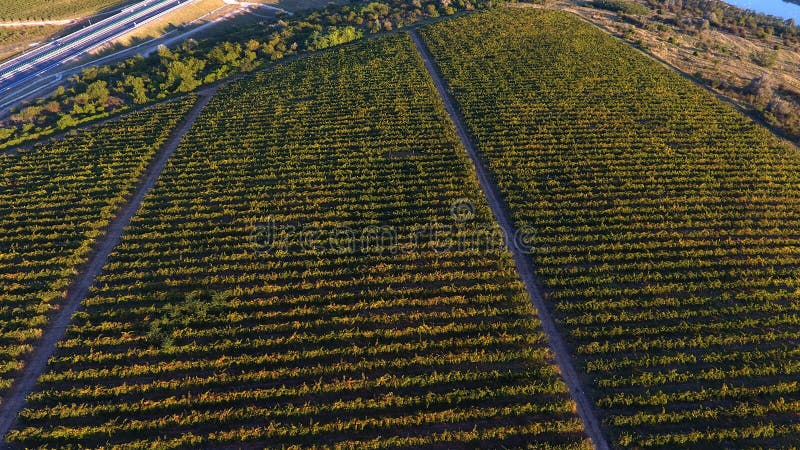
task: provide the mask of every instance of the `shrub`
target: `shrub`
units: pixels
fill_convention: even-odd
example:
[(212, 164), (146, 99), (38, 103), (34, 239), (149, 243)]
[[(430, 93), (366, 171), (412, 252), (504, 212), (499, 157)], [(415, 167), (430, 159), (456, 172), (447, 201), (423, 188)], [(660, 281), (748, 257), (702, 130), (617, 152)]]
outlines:
[(622, 0), (595, 0), (592, 2), (595, 7), (612, 11), (626, 13), (624, 14), (639, 15), (648, 15), (651, 13), (650, 9), (642, 5), (628, 1)]
[(306, 47), (310, 50), (318, 50), (328, 48), (339, 45), (359, 39), (364, 35), (364, 31), (351, 26), (345, 27), (329, 27), (325, 34), (315, 31), (306, 42)]

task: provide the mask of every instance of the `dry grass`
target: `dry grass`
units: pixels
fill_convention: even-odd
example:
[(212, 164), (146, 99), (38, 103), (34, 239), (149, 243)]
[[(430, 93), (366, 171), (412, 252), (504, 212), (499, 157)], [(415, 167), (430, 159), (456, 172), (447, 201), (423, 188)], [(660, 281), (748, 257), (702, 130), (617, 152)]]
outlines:
[[(687, 74), (698, 75), (711, 89), (748, 110), (759, 109), (750, 96), (743, 94), (743, 88), (756, 78), (766, 76), (773, 80), (782, 90), (800, 97), (800, 44), (788, 46), (780, 39), (773, 37), (766, 39), (746, 38), (713, 28), (703, 31), (689, 31), (670, 26), (658, 28), (654, 26), (642, 27), (621, 21), (616, 13), (578, 6), (574, 3), (562, 0), (549, 4), (551, 8), (569, 11), (607, 30), (630, 43), (638, 46)], [(763, 67), (753, 62), (753, 55), (771, 51), (779, 47), (775, 66)]]
[[(663, 59), (687, 73), (694, 74), (700, 72), (705, 79), (723, 81), (735, 87), (746, 86), (752, 79), (766, 74), (770, 74), (782, 80), (784, 85), (800, 93), (800, 45), (789, 49), (783, 45), (783, 41), (776, 38), (766, 40), (750, 39), (712, 29), (693, 35), (671, 27), (666, 31), (650, 30), (619, 21), (616, 14), (589, 8), (577, 6), (571, 3), (559, 2), (554, 6), (573, 12), (594, 23), (622, 35), (628, 32), (626, 39), (630, 42), (640, 44), (657, 57)], [(777, 64), (771, 68), (764, 68), (751, 61), (751, 55), (761, 52), (770, 51), (776, 46), (780, 47)]]
[[(204, 22), (216, 19), (234, 12), (242, 7), (235, 5), (227, 4), (222, 0), (197, 0), (197, 1), (146, 25), (133, 32), (119, 38), (113, 43), (122, 46), (129, 46), (141, 41), (158, 37), (172, 29), (196, 22)], [(280, 8), (292, 12), (323, 7), (330, 3), (336, 3), (331, 0), (244, 0), (248, 3), (259, 3)], [(258, 8), (250, 8), (250, 11), (242, 10), (242, 14), (220, 23), (220, 27), (224, 27), (227, 22), (238, 23), (249, 21), (249, 16), (254, 16), (254, 21), (263, 20), (263, 16), (268, 16), (272, 13), (265, 8), (263, 12), (259, 12)], [(213, 33), (218, 32), (218, 28), (214, 27)], [(339, 0), (340, 4), (346, 0)]]
[(114, 43), (126, 46), (131, 45), (137, 41), (154, 38), (162, 35), (173, 28), (183, 26), (202, 18), (204, 20), (212, 20), (237, 9), (239, 6), (226, 4), (221, 0), (198, 0), (188, 5), (147, 24), (131, 33), (125, 35), (117, 39)]

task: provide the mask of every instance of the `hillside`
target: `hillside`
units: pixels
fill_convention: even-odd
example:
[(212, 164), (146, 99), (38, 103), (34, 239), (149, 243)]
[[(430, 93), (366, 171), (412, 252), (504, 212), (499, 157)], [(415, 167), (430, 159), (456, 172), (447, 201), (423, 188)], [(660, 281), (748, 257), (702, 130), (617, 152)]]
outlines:
[(571, 399), (550, 360), (552, 356), (502, 240), (493, 241), (497, 231), (467, 161), (408, 36), (397, 35), (292, 62), (223, 89), (214, 98), (176, 152), (75, 319), (9, 439), (18, 447), (75, 445), (280, 447), (317, 445), (344, 448), (382, 448), (395, 445), (438, 447), (517, 447), (526, 443), (557, 448), (588, 448)]
[(151, 158), (190, 104), (190, 99), (159, 106), (61, 140), (9, 155), (0, 156), (0, 272), (0, 296), (3, 306), (0, 313), (0, 332), (3, 342), (0, 352), (0, 402), (45, 328), (49, 318), (59, 306), (63, 293), (79, 269), (86, 261), (96, 239), (148, 166)]
[[(718, 0), (684, 0), (679, 2), (666, 0), (610, 0), (589, 2), (554, 0), (550, 7), (567, 11), (597, 25), (637, 48), (669, 64), (696, 82), (725, 97), (787, 139), (800, 145), (800, 28), (792, 21), (740, 9)], [(622, 11), (613, 5), (627, 6)]]
[[(189, 41), (174, 49), (83, 73), (58, 94), (12, 115), (0, 161), (0, 431), (10, 448), (305, 448), (768, 449), (800, 447), (800, 304), (800, 149), (767, 130), (753, 110), (741, 109), (666, 62), (656, 60), (603, 21), (667, 21), (700, 3), (671, 4), (648, 18), (658, 0), (636, 2), (628, 11), (585, 14), (586, 4), (556, 11), (540, 5), (396, 1), (386, 4), (331, 5), (272, 23), (232, 27), (225, 40)], [(737, 11), (725, 11), (713, 27), (736, 27)], [(792, 41), (793, 26), (757, 39)]]
[(536, 230), (533, 258), (550, 303), (591, 385), (596, 405), (616, 446), (630, 448), (784, 448), (800, 444), (797, 337), (800, 332), (796, 303), (800, 240), (800, 156), (795, 148), (782, 144), (762, 128), (686, 80), (594, 28), (564, 13), (500, 9), (429, 27), (423, 32), (505, 197), (517, 226)]

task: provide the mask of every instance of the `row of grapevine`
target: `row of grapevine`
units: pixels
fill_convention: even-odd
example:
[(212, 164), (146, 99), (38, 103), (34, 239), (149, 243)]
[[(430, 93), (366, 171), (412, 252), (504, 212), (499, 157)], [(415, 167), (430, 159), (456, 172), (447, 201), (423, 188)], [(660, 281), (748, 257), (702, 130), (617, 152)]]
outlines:
[[(3, 61), (17, 53), (28, 49), (28, 44), (32, 41), (45, 39), (45, 37), (54, 33), (59, 29), (55, 26), (41, 26), (29, 27), (6, 27), (0, 28), (0, 61)], [(6, 138), (0, 134), (0, 137)]]
[[(442, 448), (506, 447), (589, 448), (583, 429), (507, 251), (495, 242), (465, 246), (481, 233), (498, 231), (453, 129), (408, 36), (394, 35), (294, 61), (227, 86), (213, 98), (168, 164), (74, 321), (9, 439), (15, 447), (72, 446), (279, 448), (297, 447), (380, 448), (403, 446)], [(428, 226), (437, 230), (430, 238), (418, 238)]]
[(0, 393), (9, 387), (36, 341), (40, 337), (52, 311), (57, 308), (66, 290), (81, 264), (85, 263), (94, 243), (142, 176), (157, 150), (195, 100), (191, 97), (132, 114), (112, 122), (13, 154), (0, 155), (0, 286)]
[(93, 14), (121, 3), (133, 3), (129, 0), (27, 0), (23, 1), (9, 0), (0, 2), (0, 20), (4, 21), (60, 19), (81, 17)]
[(757, 125), (682, 78), (589, 25), (563, 12), (501, 9), (427, 27), (423, 35), (437, 60), (510, 210), (516, 225), (536, 229), (533, 257), (548, 300), (590, 384), (596, 406), (615, 445), (628, 448), (781, 448), (800, 445), (800, 302), (800, 155)]

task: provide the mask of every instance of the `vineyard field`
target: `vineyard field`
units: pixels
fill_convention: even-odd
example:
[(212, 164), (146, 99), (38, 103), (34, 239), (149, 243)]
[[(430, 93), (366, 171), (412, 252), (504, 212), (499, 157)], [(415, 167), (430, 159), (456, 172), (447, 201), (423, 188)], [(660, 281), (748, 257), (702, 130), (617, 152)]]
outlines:
[(54, 26), (37, 26), (33, 27), (0, 28), (0, 61), (2, 61), (30, 48), (29, 46), (35, 42), (39, 42), (58, 31), (60, 27)]
[(506, 248), (494, 239), (498, 230), (458, 138), (408, 35), (394, 34), (282, 64), (222, 88), (209, 103), (166, 166), (71, 325), (8, 439), (13, 447), (114, 446), (129, 448), (397, 448), (591, 448), (533, 309)]
[(132, 3), (132, 0), (30, 0), (21, 1), (12, 0), (0, 2), (0, 20), (4, 21), (29, 20), (49, 20), (71, 18), (77, 18), (98, 13), (102, 10), (126, 3)]
[(442, 71), (517, 226), (536, 230), (532, 255), (546, 299), (574, 353), (613, 446), (621, 448), (796, 448), (800, 441), (800, 154), (760, 126), (680, 76), (595, 28), (564, 12), (500, 8), (424, 27), (422, 34)]
[(190, 98), (161, 105), (78, 133), (10, 155), (0, 155), (0, 296), (0, 394), (9, 387), (35, 343), (42, 335), (43, 329), (81, 265), (86, 262), (95, 240), (108, 224), (141, 177), (157, 150), (194, 101)]

